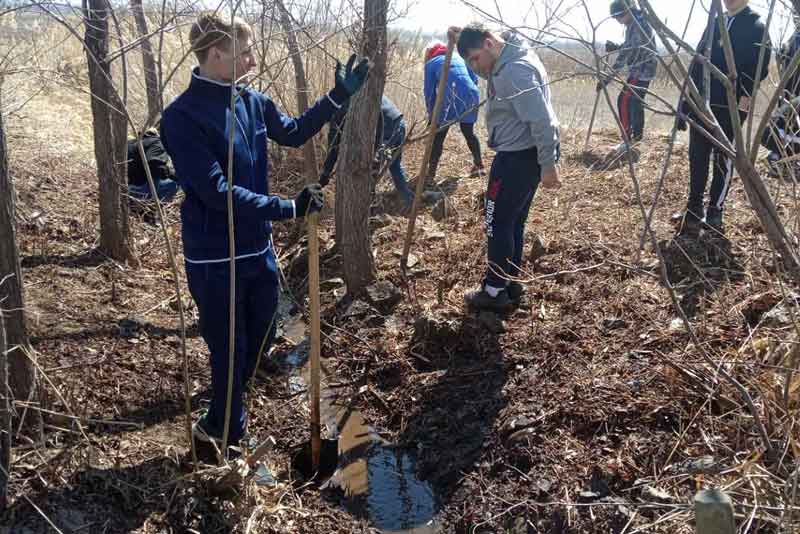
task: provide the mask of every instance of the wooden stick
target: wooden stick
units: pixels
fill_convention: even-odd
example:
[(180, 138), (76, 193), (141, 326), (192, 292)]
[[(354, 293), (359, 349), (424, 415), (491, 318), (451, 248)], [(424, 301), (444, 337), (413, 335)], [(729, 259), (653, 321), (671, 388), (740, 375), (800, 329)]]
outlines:
[(317, 227), (319, 214), (313, 213), (308, 216), (309, 283), (311, 346), (310, 374), (311, 388), (310, 392), (312, 469), (314, 473), (318, 472), (321, 448), (320, 405), (320, 345), (321, 341), (320, 332), (320, 292), (319, 269), (319, 248)]
[(597, 91), (596, 97), (586, 137), (583, 151), (588, 153), (589, 149), (589, 145), (598, 108), (602, 91)]
[(401, 270), (404, 274), (407, 267), (407, 261), (413, 237), (416, 219), (424, 188), (426, 177), (428, 173), (434, 138), (438, 128), (438, 117), (442, 106), (447, 85), (447, 81), (455, 42), (449, 38), (445, 59), (437, 86), (437, 93), (428, 129), (428, 137), (426, 141), (422, 163), (417, 178), (417, 182), (408, 227), (401, 258)]

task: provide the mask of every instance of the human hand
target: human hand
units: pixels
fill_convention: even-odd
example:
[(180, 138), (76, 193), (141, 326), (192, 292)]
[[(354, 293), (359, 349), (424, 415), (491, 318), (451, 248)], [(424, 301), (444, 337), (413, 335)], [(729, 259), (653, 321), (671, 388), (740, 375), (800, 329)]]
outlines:
[(541, 177), (541, 182), (542, 186), (548, 189), (556, 189), (560, 188), (562, 184), (559, 179), (559, 174), (557, 166), (553, 165), (553, 166), (543, 169)]
[(739, 100), (739, 110), (746, 113), (749, 113), (751, 105), (751, 99), (750, 97), (746, 95), (742, 95)]
[(352, 53), (345, 68), (341, 63), (337, 61), (335, 72), (335, 86), (334, 91), (348, 98), (357, 92), (365, 82), (370, 69), (369, 58), (362, 58), (360, 62), (354, 67), (356, 59), (356, 55)]
[(295, 211), (296, 217), (304, 217), (312, 213), (321, 211), (324, 204), (324, 195), (322, 190), (322, 186), (318, 183), (314, 183), (305, 186), (295, 198)]

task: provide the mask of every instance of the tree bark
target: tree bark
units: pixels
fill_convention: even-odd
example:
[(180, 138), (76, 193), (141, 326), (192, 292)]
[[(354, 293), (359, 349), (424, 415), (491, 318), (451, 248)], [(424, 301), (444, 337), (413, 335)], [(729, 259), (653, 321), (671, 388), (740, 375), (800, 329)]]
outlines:
[(19, 399), (28, 399), (33, 388), (34, 376), (32, 364), (25, 353), (28, 344), (28, 340), (24, 312), (24, 303), (19, 252), (17, 247), (15, 223), (15, 194), (9, 170), (7, 146), (2, 115), (0, 110), (0, 306), (5, 312), (5, 340), (11, 351), (1, 360), (9, 369), (9, 385), (14, 396)]
[(771, 244), (780, 257), (785, 269), (795, 282), (800, 284), (800, 258), (797, 253), (797, 249), (793, 247), (792, 243), (770, 194), (750, 160), (745, 150), (737, 151), (735, 166), (741, 177), (747, 197), (759, 220)]
[(362, 89), (353, 96), (343, 134), (337, 176), (337, 190), (335, 211), (336, 239), (343, 258), (348, 258), (344, 263), (344, 278), (350, 295), (359, 295), (375, 278), (374, 267), (368, 223), (371, 197), (371, 170), (375, 147), (375, 133), (379, 119), (381, 98), (383, 93), (386, 75), (387, 41), (386, 25), (389, 0), (364, 0), (364, 30), (361, 46), (361, 55), (370, 57), (373, 64), (367, 81)]
[(11, 455), (11, 417), (12, 403), (8, 382), (8, 360), (5, 354), (7, 350), (3, 312), (0, 310), (0, 513), (6, 510), (7, 504), (8, 485), (10, 477)]
[(86, 30), (85, 36), (90, 86), (94, 136), (94, 145), (99, 185), (100, 223), (100, 250), (117, 261), (135, 261), (130, 239), (127, 194), (127, 155), (126, 151), (127, 125), (125, 116), (122, 112), (123, 105), (113, 87), (111, 65), (108, 57), (109, 45), (109, 26), (110, 6), (106, 0), (89, 0), (84, 6)]
[[(296, 36), (289, 13), (282, 0), (276, 0), (276, 4), (279, 11), (281, 24), (286, 37), (287, 47), (294, 67), (298, 114), (304, 113), (309, 107), (308, 95), (309, 91), (302, 58)], [(318, 180), (318, 169), (316, 157), (316, 149), (313, 137), (302, 147), (304, 170), (306, 177), (306, 182), (310, 183)]]
[(156, 68), (156, 64), (150, 40), (148, 36), (149, 32), (147, 22), (142, 5), (142, 0), (131, 0), (130, 4), (141, 41), (141, 49), (148, 108), (147, 124), (150, 125), (154, 123), (156, 119), (163, 109), (163, 102), (159, 88), (160, 85)]

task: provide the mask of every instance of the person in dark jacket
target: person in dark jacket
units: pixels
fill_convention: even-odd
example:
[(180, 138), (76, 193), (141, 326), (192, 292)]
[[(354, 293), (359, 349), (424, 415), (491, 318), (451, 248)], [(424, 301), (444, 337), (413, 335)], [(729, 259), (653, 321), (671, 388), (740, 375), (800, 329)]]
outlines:
[[(784, 89), (783, 103), (771, 118), (770, 128), (766, 132), (761, 144), (770, 150), (767, 160), (771, 174), (778, 175), (777, 162), (787, 156), (792, 156), (799, 153), (797, 140), (800, 139), (800, 119), (797, 115), (797, 104), (796, 99), (800, 94), (800, 69), (797, 69), (789, 79)], [(800, 20), (795, 15), (795, 32), (791, 37), (781, 48), (778, 55), (778, 61), (781, 78), (787, 72), (793, 58), (800, 48)]]
[[(699, 235), (703, 218), (710, 229), (718, 233), (723, 232), (723, 216), (724, 204), (730, 188), (734, 170), (734, 161), (719, 150), (700, 132), (692, 127), (689, 137), (690, 183), (687, 207), (680, 233), (693, 238)], [(724, 0), (726, 12), (720, 15), (730, 34), (736, 71), (735, 92), (739, 117), (743, 123), (748, 113), (756, 79), (762, 80), (767, 76), (771, 55), (771, 44), (759, 15), (748, 6), (748, 0)], [(710, 108), (725, 135), (732, 141), (734, 135), (731, 114), (724, 85), (712, 74), (710, 86)], [(721, 41), (718, 21), (714, 21), (712, 35), (711, 62), (726, 75), (731, 71), (727, 66)], [(704, 88), (703, 67), (701, 61), (693, 60), (689, 74), (702, 95)], [(709, 172), (708, 168), (712, 153), (714, 154), (714, 168), (708, 207), (704, 210), (704, 200)], [(697, 48), (698, 55), (706, 50), (708, 35), (704, 35)], [(761, 73), (757, 72), (762, 42), (766, 44)], [(695, 119), (687, 102), (682, 102), (682, 111)]]
[(629, 0), (614, 0), (610, 5), (610, 15), (625, 27), (625, 39), (622, 45), (609, 42), (606, 47), (607, 51), (617, 51), (617, 56), (612, 68), (612, 74), (606, 76), (598, 83), (597, 90), (599, 91), (619, 72), (627, 70), (626, 84), (620, 93), (617, 101), (619, 117), (626, 137), (615, 149), (616, 155), (622, 155), (642, 139), (645, 125), (644, 104), (650, 83), (656, 77), (657, 67), (655, 44), (653, 31), (640, 10), (635, 8)]
[[(197, 443), (219, 443), (223, 437), (227, 402), (231, 403), (228, 443), (237, 443), (245, 436), (246, 418), (243, 394), (262, 354), (267, 351), (274, 335), (279, 286), (277, 265), (271, 238), (271, 221), (303, 217), (322, 208), (323, 196), (319, 184), (308, 185), (292, 200), (270, 194), (268, 171), (268, 138), (281, 145), (299, 147), (319, 131), (333, 115), (364, 83), (370, 66), (365, 58), (354, 68), (355, 56), (351, 57), (346, 68), (337, 63), (334, 88), (297, 119), (281, 113), (270, 97), (239, 84), (255, 65), (252, 31), (245, 21), (210, 12), (201, 14), (191, 28), (188, 39), (200, 65), (193, 69), (189, 87), (164, 110), (161, 126), (162, 139), (185, 195), (181, 208), (182, 232), (187, 283), (199, 311), (200, 331), (211, 352), (211, 401), (207, 412), (193, 425), (193, 436)], [(228, 220), (229, 178), (232, 182), (235, 277), (235, 329), (232, 340), (229, 334), (231, 257)], [(232, 342), (234, 353), (232, 397), (228, 396), (229, 347)], [(233, 137), (232, 159), (229, 163), (229, 139)]]
[(149, 129), (142, 135), (142, 144), (145, 154), (145, 161), (140, 157), (139, 148), (139, 142), (136, 138), (128, 140), (127, 148), (128, 166), (128, 193), (131, 198), (138, 201), (149, 201), (152, 197), (151, 191), (147, 178), (145, 167), (149, 168), (159, 200), (166, 202), (172, 199), (178, 191), (178, 185), (173, 176), (170, 166), (169, 157), (166, 152), (156, 129)]
[[(780, 176), (792, 180), (800, 180), (800, 162), (790, 159), (800, 155), (800, 96), (796, 96), (790, 100), (786, 101), (773, 112), (769, 124), (762, 137), (761, 144), (770, 151), (767, 159), (771, 176)], [(787, 157), (789, 161), (783, 162)]]
[[(473, 165), (469, 173), (474, 176), (484, 174), (484, 167), (482, 162), (480, 142), (474, 132), (474, 128), (478, 115), (477, 106), (480, 101), (480, 91), (477, 85), (477, 76), (465, 63), (459, 55), (453, 53), (447, 79), (447, 90), (438, 119), (438, 125), (457, 120), (462, 134), (473, 157)], [(433, 41), (425, 48), (424, 92), (429, 121), (433, 112), (439, 82), (448, 46), (439, 41)], [(428, 180), (433, 181), (436, 175), (445, 140), (449, 130), (449, 126), (439, 130), (434, 139), (429, 167)]]
[[(375, 144), (376, 153), (374, 164), (377, 173), (388, 163), (390, 172), (397, 192), (400, 196), (406, 208), (410, 207), (413, 200), (414, 195), (409, 187), (406, 173), (402, 166), (402, 148), (406, 135), (406, 126), (401, 112), (388, 97), (383, 96), (381, 103), (381, 112), (378, 123)], [(340, 141), (344, 126), (349, 105), (344, 105), (335, 114), (329, 125), (328, 138), (328, 152), (320, 178), (320, 184), (325, 187), (329, 182), (338, 158)]]
[[(794, 18), (795, 31), (788, 41), (780, 48), (778, 60), (781, 77), (787, 71), (793, 58), (800, 48), (800, 15), (796, 14)], [(800, 95), (800, 69), (797, 69), (790, 78), (784, 90), (784, 96), (786, 100), (790, 100), (795, 97)]]

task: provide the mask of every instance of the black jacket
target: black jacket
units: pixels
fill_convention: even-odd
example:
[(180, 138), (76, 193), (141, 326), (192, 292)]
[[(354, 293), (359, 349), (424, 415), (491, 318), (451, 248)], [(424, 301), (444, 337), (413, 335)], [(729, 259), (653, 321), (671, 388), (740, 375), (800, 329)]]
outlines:
[[(143, 135), (142, 141), (147, 163), (150, 169), (154, 181), (171, 178), (171, 173), (169, 167), (169, 158), (157, 133), (149, 131)], [(128, 166), (128, 180), (130, 185), (147, 186), (147, 180), (144, 165), (138, 151), (138, 140), (128, 140), (127, 148)]]
[[(800, 29), (798, 29), (780, 50), (779, 57), (779, 64), (781, 76), (786, 72), (794, 56), (800, 48)], [(788, 82), (785, 89), (785, 95), (788, 100), (800, 94), (800, 69), (797, 69)]]
[[(389, 148), (397, 148), (404, 140), (399, 138), (400, 126), (403, 121), (403, 115), (391, 100), (383, 95), (381, 103), (381, 111), (376, 132), (375, 149), (377, 150), (381, 145), (385, 145)], [(328, 153), (323, 166), (322, 175), (327, 177), (331, 175), (338, 159), (340, 142), (349, 105), (349, 100), (334, 115), (329, 124), (328, 139)]]
[[(731, 40), (737, 76), (736, 85), (736, 101), (743, 95), (752, 95), (756, 77), (762, 80), (767, 77), (771, 56), (771, 42), (767, 36), (766, 47), (761, 73), (757, 73), (761, 44), (764, 37), (765, 27), (758, 14), (748, 7), (745, 8), (729, 20), (725, 14)], [(729, 73), (722, 44), (718, 21), (715, 21), (711, 57), (711, 62), (725, 74)], [(721, 107), (729, 107), (724, 85), (711, 73), (710, 101), (712, 106)], [(704, 80), (702, 63), (693, 60), (690, 70), (691, 77), (701, 94), (703, 94)], [(698, 54), (704, 54), (708, 36), (704, 34), (696, 50)]]

